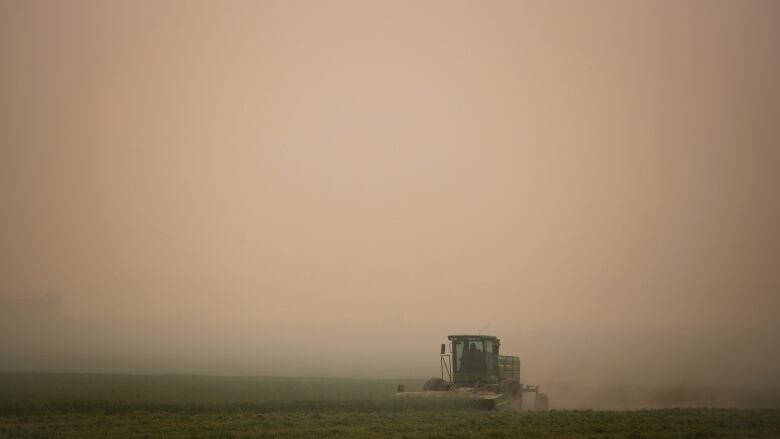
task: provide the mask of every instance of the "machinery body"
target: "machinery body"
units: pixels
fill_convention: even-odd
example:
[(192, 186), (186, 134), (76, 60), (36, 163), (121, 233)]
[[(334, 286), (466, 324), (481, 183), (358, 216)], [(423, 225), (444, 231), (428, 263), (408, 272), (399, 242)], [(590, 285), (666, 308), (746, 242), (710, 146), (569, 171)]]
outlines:
[(397, 397), (443, 397), (479, 399), (487, 402), (486, 406), (496, 409), (522, 409), (523, 393), (534, 393), (535, 397), (534, 406), (535, 410), (547, 410), (548, 406), (547, 396), (539, 392), (539, 386), (522, 384), (520, 377), (520, 357), (499, 355), (501, 342), (496, 336), (480, 335), (449, 335), (449, 354), (446, 345), (442, 343), (440, 356), (441, 378), (431, 378), (425, 384), (421, 392), (406, 392), (403, 385), (398, 386)]

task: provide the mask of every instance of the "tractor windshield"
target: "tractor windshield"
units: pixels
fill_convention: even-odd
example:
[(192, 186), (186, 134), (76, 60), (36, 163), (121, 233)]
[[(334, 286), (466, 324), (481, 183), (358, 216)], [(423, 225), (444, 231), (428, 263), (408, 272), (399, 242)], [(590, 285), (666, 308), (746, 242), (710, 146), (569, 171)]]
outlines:
[(498, 347), (498, 340), (479, 336), (464, 336), (460, 337), (452, 337), (452, 354), (454, 370), (453, 379), (457, 382), (492, 382), (498, 379), (497, 365)]
[(486, 365), (485, 354), (487, 347), (492, 351), (492, 342), (488, 342), (489, 346), (486, 345), (485, 340), (458, 340), (453, 344), (453, 348), (455, 355), (455, 371), (458, 372), (473, 374), (484, 374)]

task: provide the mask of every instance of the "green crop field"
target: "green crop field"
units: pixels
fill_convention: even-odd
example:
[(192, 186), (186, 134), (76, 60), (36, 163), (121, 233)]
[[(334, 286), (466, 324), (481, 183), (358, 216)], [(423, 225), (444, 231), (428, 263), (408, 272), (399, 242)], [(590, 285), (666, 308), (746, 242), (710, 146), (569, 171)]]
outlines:
[(160, 412), (141, 412), (114, 414), (53, 414), (0, 417), (0, 437), (17, 438), (44, 438), (113, 437), (146, 438), (168, 437), (179, 438), (306, 438), (381, 437), (404, 438), (523, 438), (739, 438), (780, 437), (780, 412), (767, 410), (760, 411), (683, 409), (670, 410), (615, 412), (567, 411), (540, 413), (507, 413), (468, 411), (332, 412), (278, 412), (266, 413), (234, 412), (193, 414)]
[[(611, 411), (572, 410), (543, 412), (495, 412), (472, 410), (442, 402), (420, 405), (398, 404), (391, 396), (397, 380), (309, 379), (301, 378), (167, 376), (22, 374), (0, 374), (0, 438), (79, 438), (83, 437), (174, 438), (329, 438), (356, 437), (431, 438), (513, 437), (544, 438), (780, 438), (780, 409), (737, 410), (733, 409), (682, 409)], [(409, 386), (419, 385), (419, 381), (405, 380)]]

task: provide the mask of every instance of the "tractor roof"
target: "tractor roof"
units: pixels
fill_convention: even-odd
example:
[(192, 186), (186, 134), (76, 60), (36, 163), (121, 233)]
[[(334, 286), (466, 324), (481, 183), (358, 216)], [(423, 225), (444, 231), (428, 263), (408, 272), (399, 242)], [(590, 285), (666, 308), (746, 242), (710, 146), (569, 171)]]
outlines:
[(449, 335), (448, 338), (450, 340), (457, 338), (464, 338), (485, 339), (489, 339), (494, 340), (498, 338), (496, 336), (486, 335)]

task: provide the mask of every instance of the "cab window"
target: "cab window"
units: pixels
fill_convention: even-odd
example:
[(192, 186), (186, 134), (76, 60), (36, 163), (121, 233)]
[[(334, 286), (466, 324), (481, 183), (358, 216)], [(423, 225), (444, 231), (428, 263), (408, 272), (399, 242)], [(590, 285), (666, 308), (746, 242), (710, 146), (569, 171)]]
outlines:
[[(459, 340), (454, 343), (455, 353), (455, 369), (457, 372), (470, 373), (484, 373), (486, 366), (486, 346), (484, 340)], [(492, 350), (492, 341), (490, 348)]]

